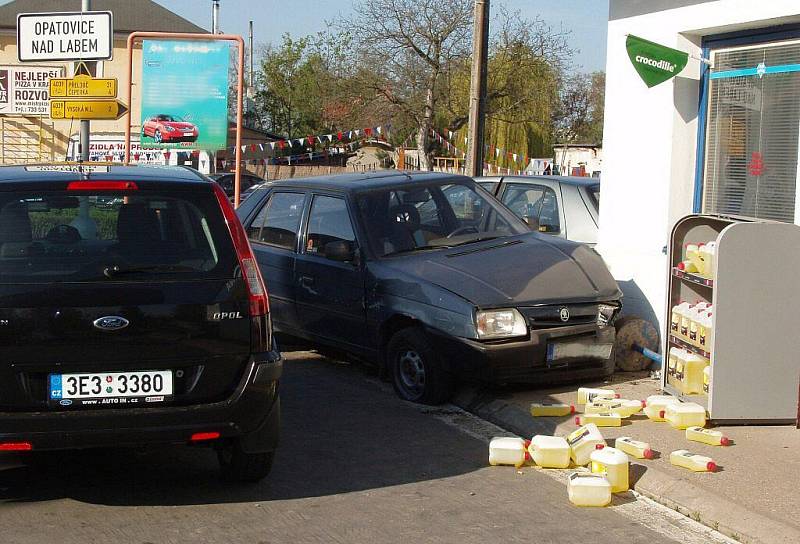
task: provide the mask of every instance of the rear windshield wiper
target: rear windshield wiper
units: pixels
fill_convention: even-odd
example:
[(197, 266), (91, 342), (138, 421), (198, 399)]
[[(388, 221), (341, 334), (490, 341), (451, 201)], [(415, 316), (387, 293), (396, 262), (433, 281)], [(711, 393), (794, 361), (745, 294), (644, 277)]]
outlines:
[(184, 265), (172, 265), (162, 264), (160, 265), (148, 265), (125, 267), (121, 267), (117, 265), (109, 266), (104, 268), (103, 273), (105, 276), (110, 278), (124, 274), (135, 273), (170, 273), (192, 271), (197, 271), (197, 269), (193, 267)]

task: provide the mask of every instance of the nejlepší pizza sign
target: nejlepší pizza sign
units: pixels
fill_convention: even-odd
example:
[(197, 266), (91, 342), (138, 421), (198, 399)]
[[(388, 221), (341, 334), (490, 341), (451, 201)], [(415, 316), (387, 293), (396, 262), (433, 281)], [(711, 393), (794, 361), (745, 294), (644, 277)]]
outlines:
[(670, 79), (680, 73), (688, 62), (688, 53), (667, 47), (629, 34), (626, 41), (627, 53), (636, 71), (648, 87), (652, 87)]
[(19, 62), (97, 60), (111, 60), (113, 51), (113, 26), (111, 11), (91, 11), (85, 12), (36, 13), (22, 13), (17, 15), (17, 36), (18, 56)]

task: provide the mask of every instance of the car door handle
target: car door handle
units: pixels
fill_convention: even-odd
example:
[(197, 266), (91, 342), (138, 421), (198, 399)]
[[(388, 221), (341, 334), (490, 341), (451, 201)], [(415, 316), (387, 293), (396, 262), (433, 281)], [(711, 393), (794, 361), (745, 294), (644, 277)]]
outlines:
[(315, 282), (315, 278), (308, 276), (300, 276), (299, 281), (300, 285), (304, 287), (313, 287)]

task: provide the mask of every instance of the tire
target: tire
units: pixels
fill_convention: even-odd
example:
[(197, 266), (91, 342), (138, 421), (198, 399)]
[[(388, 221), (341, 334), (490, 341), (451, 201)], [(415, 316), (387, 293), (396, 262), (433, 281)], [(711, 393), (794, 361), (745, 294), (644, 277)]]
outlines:
[(155, 130), (153, 138), (156, 143), (162, 143), (162, 135), (160, 131), (161, 130)]
[(422, 404), (437, 405), (447, 401), (452, 395), (455, 383), (454, 377), (442, 369), (439, 359), (426, 333), (420, 327), (409, 327), (399, 331), (392, 336), (387, 347), (387, 364), (390, 378), (398, 396), (405, 400)]
[(225, 480), (244, 483), (256, 483), (268, 476), (271, 471), (274, 457), (274, 452), (247, 453), (242, 450), (239, 440), (235, 439), (217, 450), (221, 473)]

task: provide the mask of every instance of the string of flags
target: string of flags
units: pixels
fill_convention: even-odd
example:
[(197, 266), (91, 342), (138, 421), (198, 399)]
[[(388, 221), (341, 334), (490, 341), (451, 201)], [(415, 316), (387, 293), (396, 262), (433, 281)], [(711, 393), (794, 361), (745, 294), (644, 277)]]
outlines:
[[(515, 164), (521, 163), (523, 166), (527, 166), (531, 160), (527, 154), (515, 153), (496, 146), (488, 145), (484, 145), (484, 160), (487, 162), (499, 162), (500, 157), (504, 157)], [(456, 134), (453, 131), (445, 130), (449, 137), (445, 138), (441, 133), (434, 129), (431, 129), (431, 135), (435, 140), (444, 145), (446, 149), (462, 157), (466, 154), (451, 142)], [(465, 148), (468, 144), (468, 138), (464, 136), (464, 142)]]
[[(374, 127), (369, 127), (318, 135), (309, 135), (303, 138), (289, 139), (283, 139), (246, 144), (241, 146), (242, 153), (264, 151), (268, 150), (274, 153), (276, 149), (280, 151), (291, 150), (296, 146), (313, 148), (317, 145), (335, 144), (337, 145), (350, 143), (360, 140), (373, 138), (384, 140), (392, 125), (388, 124)], [(226, 149), (232, 153), (236, 152), (236, 145)], [(307, 152), (301, 155), (308, 155)]]

